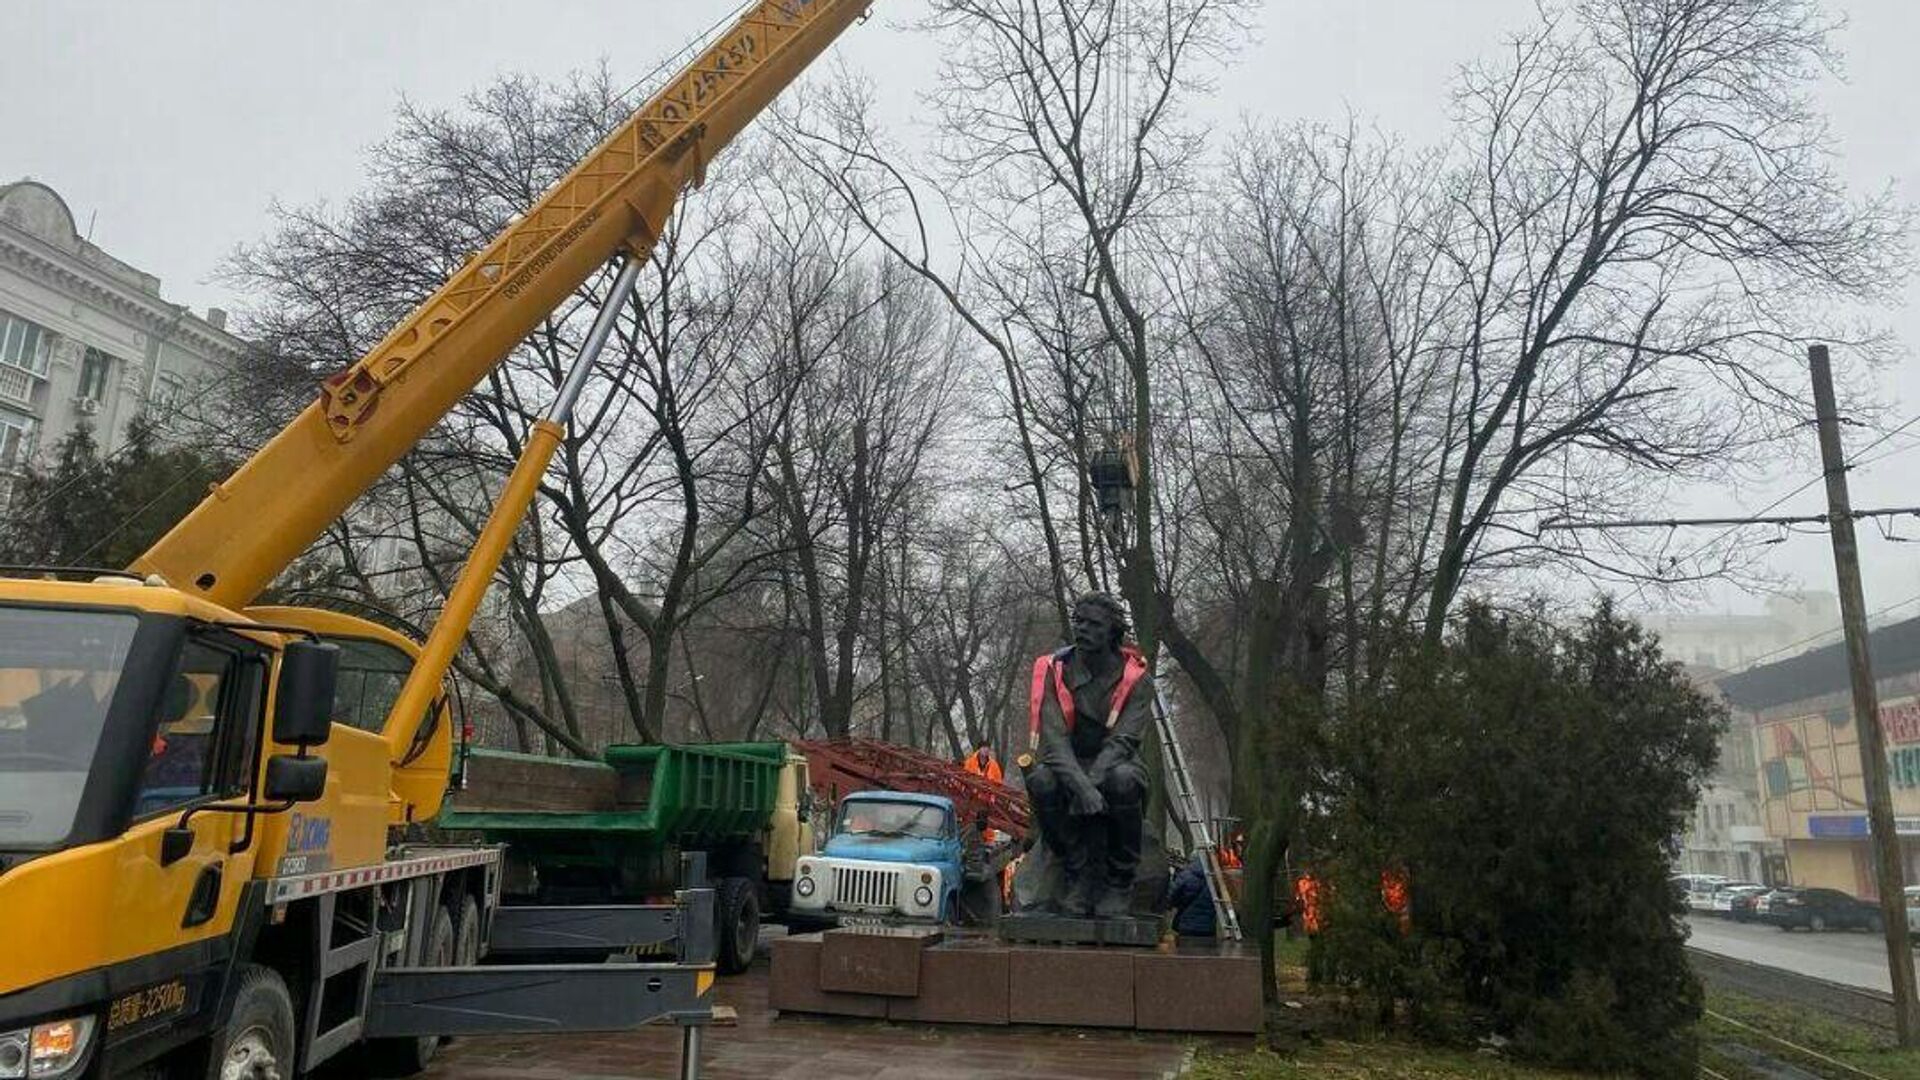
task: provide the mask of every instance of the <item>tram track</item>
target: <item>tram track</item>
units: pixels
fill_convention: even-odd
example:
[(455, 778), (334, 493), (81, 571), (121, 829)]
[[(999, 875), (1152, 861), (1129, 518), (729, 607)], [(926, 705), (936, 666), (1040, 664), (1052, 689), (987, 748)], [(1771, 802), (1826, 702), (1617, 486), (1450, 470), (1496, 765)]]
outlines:
[(1884, 992), (1837, 982), (1688, 946), (1687, 953), (1691, 965), (1704, 984), (1771, 1001), (1811, 1008), (1842, 1020), (1864, 1024), (1892, 1033), (1895, 1027), (1891, 995)]

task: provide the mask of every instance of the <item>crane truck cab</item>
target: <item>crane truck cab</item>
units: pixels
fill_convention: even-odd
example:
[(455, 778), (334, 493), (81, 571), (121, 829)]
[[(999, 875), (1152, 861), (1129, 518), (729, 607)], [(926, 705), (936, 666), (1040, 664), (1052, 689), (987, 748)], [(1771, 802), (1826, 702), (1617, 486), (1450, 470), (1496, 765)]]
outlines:
[[(611, 1023), (602, 1003), (612, 988), (589, 978), (538, 1004), (518, 1000), (528, 979), (556, 980), (536, 967), (477, 967), (495, 932), (513, 933), (515, 916), (499, 917), (500, 849), (490, 846), (415, 843), (413, 825), (438, 813), (452, 754), (453, 712), (442, 693), (396, 752), (382, 726), (419, 647), (393, 630), (339, 613), (292, 608), (225, 609), (132, 574), (79, 581), (0, 576), (0, 913), (0, 1077), (59, 1078), (110, 1076), (152, 1066), (166, 1075), (295, 1075), (360, 1042), (395, 1073), (423, 1068), (444, 1035), (483, 1030), (575, 1030), (625, 1026), (668, 1012), (697, 1020), (712, 981), (710, 918), (688, 930), (692, 963), (635, 966), (627, 987), (643, 990), (644, 1005)], [(710, 892), (688, 889), (687, 905), (711, 906)], [(518, 1015), (497, 1021), (504, 1002), (516, 1002)]]
[(963, 881), (966, 841), (951, 799), (944, 796), (895, 791), (867, 791), (844, 797), (834, 815), (832, 835), (819, 856), (802, 858), (796, 868), (791, 908), (796, 915), (824, 922), (847, 924), (871, 922), (945, 922), (954, 918)]

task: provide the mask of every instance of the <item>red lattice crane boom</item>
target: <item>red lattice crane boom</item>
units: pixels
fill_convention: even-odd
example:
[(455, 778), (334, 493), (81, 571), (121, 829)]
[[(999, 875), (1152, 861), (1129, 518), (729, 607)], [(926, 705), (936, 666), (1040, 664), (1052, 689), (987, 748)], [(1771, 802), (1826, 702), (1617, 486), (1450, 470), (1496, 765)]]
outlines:
[(959, 763), (906, 747), (870, 739), (843, 740), (795, 742), (791, 744), (808, 758), (809, 782), (817, 797), (833, 802), (851, 793), (872, 790), (890, 790), (939, 795), (952, 799), (963, 821), (971, 821), (984, 810), (990, 827), (1023, 841), (1031, 828), (1027, 800), (1021, 791), (970, 772)]

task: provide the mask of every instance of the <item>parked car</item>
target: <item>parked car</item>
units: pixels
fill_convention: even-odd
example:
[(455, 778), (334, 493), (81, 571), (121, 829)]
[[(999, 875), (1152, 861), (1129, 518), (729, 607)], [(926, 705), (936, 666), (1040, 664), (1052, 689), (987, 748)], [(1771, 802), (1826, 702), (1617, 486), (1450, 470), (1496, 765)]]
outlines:
[(1738, 896), (1767, 891), (1767, 887), (1752, 882), (1727, 882), (1715, 888), (1710, 897), (1709, 910), (1723, 918), (1731, 918), (1732, 902)]
[(1763, 918), (1787, 931), (1798, 927), (1816, 931), (1846, 928), (1859, 928), (1878, 932), (1883, 922), (1877, 905), (1833, 889), (1819, 888), (1782, 888), (1768, 894)]
[(1728, 917), (1737, 922), (1743, 923), (1757, 920), (1762, 917), (1760, 913), (1766, 898), (1772, 890), (1766, 886), (1757, 889), (1736, 894), (1730, 900)]
[(1709, 910), (1713, 890), (1731, 879), (1722, 875), (1700, 874), (1682, 874), (1673, 876), (1668, 880), (1678, 893), (1682, 902), (1691, 910), (1700, 911)]

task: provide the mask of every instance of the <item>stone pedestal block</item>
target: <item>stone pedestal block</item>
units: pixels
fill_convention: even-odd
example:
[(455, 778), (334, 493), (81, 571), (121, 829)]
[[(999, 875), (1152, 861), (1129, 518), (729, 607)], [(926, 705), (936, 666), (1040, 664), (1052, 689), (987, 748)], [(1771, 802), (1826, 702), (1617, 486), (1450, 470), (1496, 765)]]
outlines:
[(1263, 1018), (1262, 991), (1258, 953), (1211, 955), (1197, 953), (1159, 952), (1134, 955), (1135, 1026), (1141, 1030), (1192, 1032), (1255, 1033), (1261, 1029)]
[(921, 955), (919, 996), (888, 999), (887, 1018), (897, 1021), (1002, 1025), (1009, 1023), (1009, 950), (993, 947), (950, 948), (936, 946)]
[(823, 947), (822, 934), (815, 933), (777, 938), (772, 943), (769, 1003), (774, 1009), (784, 1012), (807, 1012), (882, 1019), (886, 1014), (887, 999), (878, 995), (830, 992), (822, 989), (820, 983), (820, 964)]
[(1037, 913), (1019, 913), (1003, 916), (995, 930), (1003, 941), (1045, 944), (1096, 944), (1112, 946), (1153, 947), (1160, 941), (1162, 921), (1154, 917), (1124, 916), (1099, 919)]
[(1091, 1027), (1133, 1027), (1135, 1020), (1134, 962), (1137, 952), (1094, 948), (1017, 948), (1009, 951), (1009, 1009), (1012, 1022)]
[(822, 990), (909, 998), (919, 993), (922, 952), (942, 938), (938, 927), (851, 927), (824, 932), (820, 960), (820, 986)]

